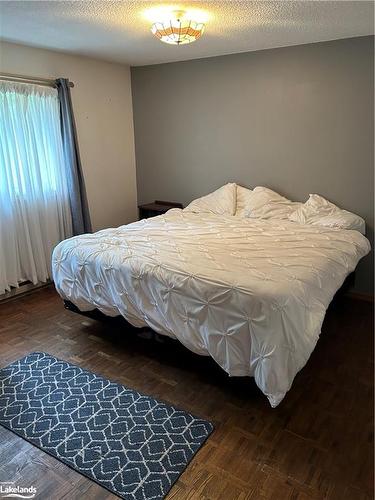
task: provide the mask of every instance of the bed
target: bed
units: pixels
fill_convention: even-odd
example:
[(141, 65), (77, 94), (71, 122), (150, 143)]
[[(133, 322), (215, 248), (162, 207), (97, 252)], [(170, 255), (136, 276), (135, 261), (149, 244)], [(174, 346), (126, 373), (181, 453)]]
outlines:
[(336, 292), (370, 248), (368, 241), (359, 231), (296, 223), (290, 220), (246, 218), (224, 213), (174, 209), (163, 215), (119, 227), (71, 238), (59, 244), (53, 252), (53, 275), (56, 288), (63, 299), (72, 303), (83, 312), (96, 309), (109, 316), (121, 315), (135, 327), (148, 326), (156, 332), (178, 340), (196, 354), (211, 356), (231, 376), (252, 376), (273, 407), (277, 406), (290, 388), (295, 376), (308, 360), (318, 340), (326, 310)]

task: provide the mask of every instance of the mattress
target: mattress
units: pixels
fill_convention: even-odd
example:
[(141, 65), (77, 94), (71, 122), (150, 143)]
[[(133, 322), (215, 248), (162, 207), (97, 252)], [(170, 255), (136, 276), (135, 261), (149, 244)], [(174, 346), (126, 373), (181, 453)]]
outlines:
[(317, 342), (326, 310), (335, 293), (360, 260), (371, 249), (368, 240), (357, 231), (333, 229), (280, 220), (259, 220), (172, 209), (165, 215), (136, 222), (128, 225), (71, 238), (60, 243), (53, 252), (53, 276), (56, 288), (61, 297), (72, 302), (82, 311), (97, 309), (110, 316), (121, 315), (134, 326), (148, 326), (160, 334), (177, 339), (190, 350), (201, 355), (209, 355), (231, 376), (252, 376), (273, 407), (280, 403), (289, 389), (297, 372), (305, 365)]

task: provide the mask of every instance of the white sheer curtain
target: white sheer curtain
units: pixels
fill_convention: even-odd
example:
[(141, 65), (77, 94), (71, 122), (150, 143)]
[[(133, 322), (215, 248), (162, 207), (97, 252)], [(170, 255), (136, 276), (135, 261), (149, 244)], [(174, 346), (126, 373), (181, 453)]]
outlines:
[(64, 174), (64, 159), (60, 123), (59, 101), (56, 89), (41, 86), (8, 82), (0, 82), (0, 294), (24, 281), (28, 280), (35, 284), (46, 281), (51, 275), (51, 254), (55, 244), (72, 235), (70, 210), (67, 184)]

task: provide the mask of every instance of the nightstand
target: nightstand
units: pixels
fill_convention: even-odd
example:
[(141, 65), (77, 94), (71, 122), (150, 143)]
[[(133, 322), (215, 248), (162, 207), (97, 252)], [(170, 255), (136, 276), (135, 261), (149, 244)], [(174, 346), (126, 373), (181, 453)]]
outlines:
[(156, 216), (161, 215), (165, 213), (169, 210), (173, 208), (183, 208), (183, 204), (179, 203), (157, 200), (155, 202), (147, 204), (140, 205), (138, 206), (139, 212), (139, 219), (143, 219)]

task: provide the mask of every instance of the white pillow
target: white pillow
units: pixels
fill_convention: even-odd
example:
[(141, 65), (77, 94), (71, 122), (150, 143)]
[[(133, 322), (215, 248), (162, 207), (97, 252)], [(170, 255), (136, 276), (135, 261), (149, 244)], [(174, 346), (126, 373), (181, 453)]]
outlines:
[(305, 224), (317, 225), (335, 228), (356, 230), (365, 235), (365, 221), (359, 216), (348, 211), (341, 209), (321, 196), (316, 194), (310, 194), (308, 200), (300, 208), (290, 215), (289, 220)]
[(256, 187), (248, 197), (245, 212), (245, 217), (261, 219), (288, 219), (291, 214), (300, 207), (301, 203), (291, 201), (268, 188), (264, 187)]
[(208, 213), (212, 213), (220, 215), (234, 215), (236, 207), (236, 183), (228, 183), (215, 191), (207, 195), (192, 201), (185, 209), (185, 211), (200, 213), (203, 212)]
[(238, 216), (245, 217), (245, 214), (248, 209), (249, 211), (248, 202), (252, 195), (253, 191), (253, 190), (237, 185), (236, 192), (237, 192), (236, 209), (235, 215)]

